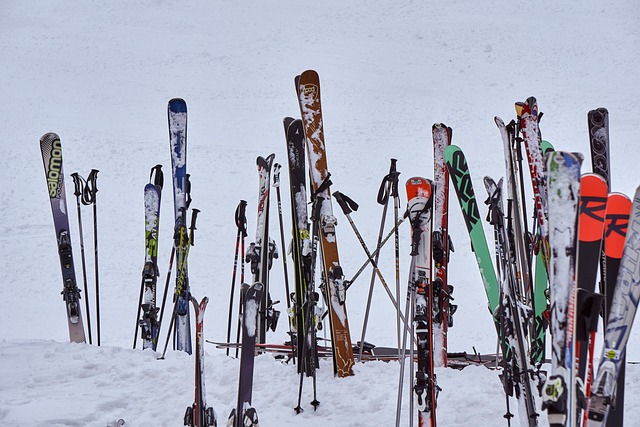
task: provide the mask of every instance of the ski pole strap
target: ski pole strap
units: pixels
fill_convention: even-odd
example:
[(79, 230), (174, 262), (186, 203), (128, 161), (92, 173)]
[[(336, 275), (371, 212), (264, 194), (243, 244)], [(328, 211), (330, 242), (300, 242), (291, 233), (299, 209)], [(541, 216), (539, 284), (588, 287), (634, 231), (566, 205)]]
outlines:
[(245, 200), (241, 200), (238, 205), (235, 214), (235, 222), (239, 232), (242, 232), (244, 238), (247, 236), (247, 228), (246, 209), (247, 203)]
[(380, 186), (377, 198), (377, 202), (382, 205), (386, 205), (389, 195), (389, 188), (386, 184), (390, 184), (390, 193), (393, 198), (398, 197), (398, 180), (399, 172), (396, 171), (396, 164), (397, 160), (392, 158), (389, 172), (383, 179)]
[(163, 178), (162, 165), (158, 164), (157, 165), (151, 168), (150, 177), (150, 182), (154, 182), (152, 183), (160, 190), (162, 189), (164, 180)]
[(72, 179), (73, 178), (75, 190), (74, 191), (74, 195), (77, 197), (82, 195), (86, 182), (77, 172), (75, 172), (71, 174)]
[[(391, 196), (395, 198), (399, 197), (398, 188), (398, 184), (400, 172), (398, 172), (394, 170), (394, 171), (390, 173), (391, 189)], [(391, 160), (395, 162), (395, 158)]]
[(338, 191), (333, 192), (333, 196), (343, 211), (345, 215), (348, 215), (352, 212), (358, 210), (359, 206), (358, 204), (347, 196)]
[(380, 185), (377, 197), (377, 203), (381, 205), (385, 205), (387, 202), (389, 195), (389, 191), (388, 184), (390, 181), (390, 174), (388, 174), (384, 176)]
[(312, 193), (311, 197), (313, 201), (317, 196), (317, 195), (326, 190), (327, 190), (332, 183), (330, 179), (331, 174), (327, 172), (327, 175), (322, 182), (318, 187), (316, 191)]
[(100, 172), (96, 169), (92, 169), (88, 176), (83, 189), (82, 196), (82, 203), (85, 205), (90, 205), (95, 203), (96, 199), (96, 193), (98, 192), (97, 185), (97, 173)]
[(197, 215), (201, 211), (193, 207), (192, 212), (191, 221), (189, 229), (189, 240), (191, 245), (193, 246), (194, 244), (194, 232), (196, 229), (196, 223)]

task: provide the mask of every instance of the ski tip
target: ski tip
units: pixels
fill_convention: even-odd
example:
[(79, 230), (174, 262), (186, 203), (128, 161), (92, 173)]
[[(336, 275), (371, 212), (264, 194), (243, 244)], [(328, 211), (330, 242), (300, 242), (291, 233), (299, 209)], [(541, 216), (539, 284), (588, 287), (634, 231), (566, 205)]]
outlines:
[(454, 144), (449, 144), (451, 145), (446, 146), (444, 150), (444, 151), (445, 161), (449, 155), (450, 156), (453, 157), (453, 153), (456, 152), (461, 152), (462, 154), (462, 151), (460, 147)]
[(312, 69), (308, 69), (310, 70), (306, 70), (300, 74), (300, 78), (303, 79), (311, 77), (318, 78), (318, 72)]
[(169, 111), (175, 112), (178, 113), (185, 113), (187, 112), (187, 108), (185, 100), (181, 98), (172, 98), (168, 103), (168, 107)]
[(273, 164), (274, 158), (275, 158), (275, 154), (273, 153), (266, 157), (258, 156), (256, 160), (257, 166), (263, 168), (270, 170)]
[(605, 107), (600, 107), (595, 109), (588, 112), (588, 118), (590, 123), (597, 126), (601, 126), (605, 124), (605, 120), (608, 115), (608, 111)]
[(53, 141), (60, 140), (60, 138), (57, 133), (51, 132), (47, 132), (40, 138), (40, 142), (43, 143), (52, 143)]

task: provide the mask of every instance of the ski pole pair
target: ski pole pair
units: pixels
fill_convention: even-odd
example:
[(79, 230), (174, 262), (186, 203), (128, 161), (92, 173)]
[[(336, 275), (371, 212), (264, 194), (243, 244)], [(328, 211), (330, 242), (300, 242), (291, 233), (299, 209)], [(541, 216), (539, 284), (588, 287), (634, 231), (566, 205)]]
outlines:
[(74, 195), (76, 196), (78, 221), (80, 239), (83, 281), (85, 296), (85, 305), (87, 313), (87, 322), (89, 342), (92, 345), (92, 336), (89, 305), (86, 267), (81, 209), (81, 204), (87, 206), (93, 206), (93, 221), (94, 255), (95, 287), (95, 296), (97, 327), (97, 345), (100, 346), (100, 316), (99, 293), (98, 245), (97, 228), (97, 205), (96, 200), (97, 190), (97, 175), (99, 171), (96, 169), (92, 169), (86, 180), (76, 172), (71, 175), (73, 179), (75, 188)]

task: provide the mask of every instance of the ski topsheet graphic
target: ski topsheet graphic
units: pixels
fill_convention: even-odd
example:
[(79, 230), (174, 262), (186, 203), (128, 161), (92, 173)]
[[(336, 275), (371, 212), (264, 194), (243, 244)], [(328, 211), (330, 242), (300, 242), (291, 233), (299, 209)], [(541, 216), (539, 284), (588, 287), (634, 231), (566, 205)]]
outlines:
[(331, 181), (327, 166), (320, 95), (320, 84), (318, 74), (311, 69), (302, 73), (297, 80), (297, 88), (300, 109), (306, 138), (312, 189), (315, 202), (319, 204), (320, 222), (320, 244), (322, 251), (323, 269), (326, 282), (326, 297), (328, 302), (330, 324), (334, 354), (334, 373), (341, 377), (352, 375), (352, 370), (354, 359), (345, 302), (345, 290), (344, 275), (339, 260), (338, 249), (335, 230), (336, 224), (336, 219), (333, 212), (330, 188)]
[(552, 427), (575, 425), (577, 414), (576, 364), (575, 322), (576, 286), (575, 275), (578, 205), (580, 182), (580, 162), (573, 154), (555, 151), (548, 159), (547, 166), (549, 205), (549, 242), (551, 250), (550, 267), (550, 296), (551, 314), (550, 325), (552, 349), (551, 357), (552, 367), (543, 389), (543, 408), (548, 411), (549, 422)]
[(175, 305), (174, 316), (175, 333), (174, 338), (175, 348), (190, 354), (192, 352), (189, 302), (190, 294), (188, 277), (187, 260), (190, 243), (187, 230), (186, 220), (188, 204), (188, 177), (186, 173), (187, 153), (187, 107), (184, 100), (176, 98), (169, 101), (168, 108), (168, 115), (174, 196), (174, 210), (175, 218), (174, 241), (177, 265), (176, 282), (174, 298)]
[(80, 291), (77, 285), (72, 253), (66, 197), (62, 159), (62, 148), (59, 136), (54, 133), (46, 133), (40, 140), (40, 145), (43, 161), (48, 193), (51, 206), (62, 274), (63, 286), (62, 294), (66, 307), (70, 341), (75, 342), (85, 342), (85, 335), (80, 304)]

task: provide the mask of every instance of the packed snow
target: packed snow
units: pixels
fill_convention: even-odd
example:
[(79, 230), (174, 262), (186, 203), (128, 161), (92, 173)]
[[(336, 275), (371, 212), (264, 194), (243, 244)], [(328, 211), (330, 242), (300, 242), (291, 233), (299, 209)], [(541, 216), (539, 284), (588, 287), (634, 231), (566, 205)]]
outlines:
[[(640, 96), (640, 4), (632, 0), (561, 2), (546, 0), (534, 2), (452, 0), (447, 2), (380, 1), (266, 2), (142, 0), (83, 1), (5, 0), (0, 7), (0, 115), (3, 119), (0, 261), (4, 277), (0, 292), (0, 426), (108, 426), (123, 418), (128, 426), (181, 426), (185, 408), (193, 403), (194, 356), (169, 349), (163, 361), (153, 351), (132, 348), (144, 252), (144, 190), (151, 167), (161, 162), (168, 177), (171, 163), (166, 104), (173, 97), (185, 98), (188, 108), (188, 171), (192, 184), (193, 207), (201, 210), (188, 262), (192, 295), (211, 298), (203, 323), (206, 340), (225, 341), (236, 231), (234, 213), (240, 199), (247, 200), (249, 236), (253, 235), (258, 196), (257, 156), (273, 153), (286, 168), (286, 146), (281, 119), (300, 115), (293, 78), (306, 69), (317, 69), (321, 83), (324, 135), (333, 186), (361, 205), (352, 217), (370, 249), (376, 242), (383, 212), (375, 197), (392, 158), (397, 159), (401, 189), (409, 176), (433, 177), (432, 123), (441, 122), (453, 127), (453, 140), (466, 154), (479, 201), (484, 200), (482, 178), (488, 174), (498, 180), (504, 169), (501, 138), (492, 118), (514, 119), (514, 103), (535, 95), (544, 116), (540, 125), (543, 137), (559, 149), (586, 153), (582, 171), (590, 170), (586, 112), (601, 106), (610, 110), (612, 189), (632, 196), (640, 180), (635, 159), (638, 130), (635, 106)], [(305, 379), (301, 414), (295, 414), (299, 378), (295, 366), (267, 354), (256, 357), (253, 403), (263, 426), (394, 426), (399, 372), (398, 362), (356, 363), (353, 377), (335, 378), (330, 359), (322, 359), (317, 381), (319, 408), (313, 412), (311, 380)], [(69, 343), (59, 264), (38, 139), (51, 130), (61, 136), (77, 281), (82, 284), (77, 216), (70, 173), (99, 169), (97, 201), (100, 282), (101, 346)], [(495, 353), (496, 337), (482, 283), (453, 190), (450, 196), (450, 230), (455, 248), (448, 271), (458, 309), (448, 336), (449, 351)], [(460, 370), (436, 368), (440, 391), (437, 413), (439, 426), (505, 426), (505, 396), (496, 370), (473, 366)], [(205, 344), (206, 402), (216, 410), (221, 426), (236, 403), (239, 362), (211, 344)], [(397, 341), (395, 309), (377, 280), (366, 335), (367, 342), (392, 347)], [(166, 179), (161, 201), (159, 243), (160, 293), (168, 266), (174, 226), (172, 180)], [(341, 212), (336, 212), (340, 260), (348, 280), (367, 257)], [(352, 340), (361, 337), (371, 268), (348, 289), (347, 304)], [(271, 293), (282, 313), (276, 332), (267, 334), (270, 343), (284, 343), (288, 332), (282, 259), (275, 259), (271, 273)], [(96, 336), (92, 211), (82, 209), (94, 344)], [(400, 281), (404, 298), (409, 267), (409, 224), (400, 226)], [(378, 265), (388, 283), (395, 283), (394, 243), (390, 242), (381, 251)], [(627, 366), (627, 404), (640, 394), (640, 365), (632, 363)], [(285, 240), (290, 240), (288, 173), (281, 174)], [(640, 362), (640, 329), (631, 330), (627, 359)], [(626, 426), (640, 425), (640, 408), (626, 405)], [(279, 243), (276, 202), (271, 202), (270, 234)], [(408, 393), (404, 396), (403, 425), (408, 425)], [(385, 234), (393, 225), (392, 204), (386, 218)], [(518, 425), (517, 401), (508, 402)], [(160, 346), (164, 346), (168, 321), (164, 322)], [(596, 352), (599, 356), (603, 337), (599, 332)], [(401, 191), (401, 211), (407, 196)]]

